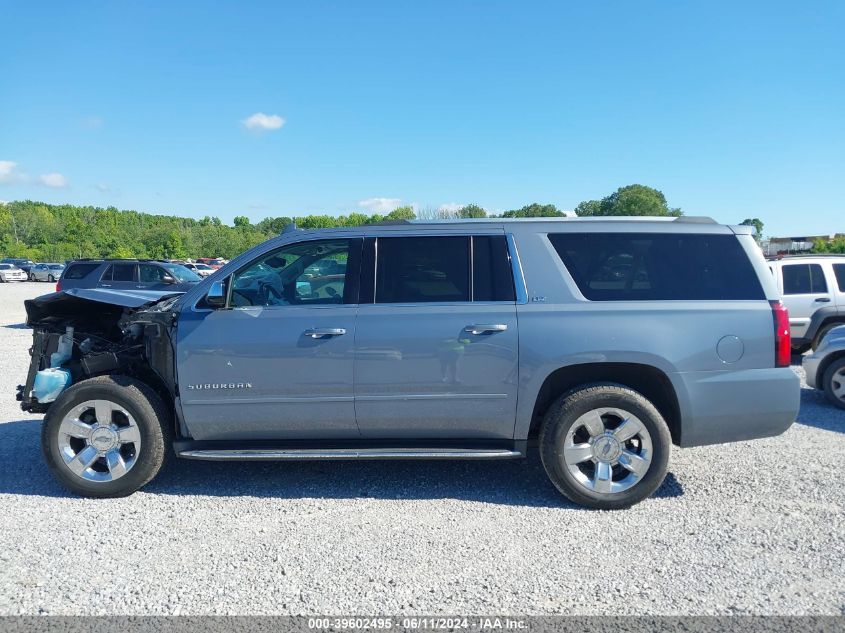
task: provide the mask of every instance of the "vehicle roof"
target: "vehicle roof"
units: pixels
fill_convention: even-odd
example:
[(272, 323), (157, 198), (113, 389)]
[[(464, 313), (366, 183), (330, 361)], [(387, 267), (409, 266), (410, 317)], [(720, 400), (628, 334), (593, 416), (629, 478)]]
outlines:
[(664, 232), (668, 233), (753, 234), (755, 227), (742, 225), (723, 225), (708, 217), (694, 217), (688, 216), (674, 217), (612, 216), (614, 217), (502, 218), (394, 221), (346, 227), (301, 230), (290, 224), (278, 237), (283, 238), (291, 236), (361, 234), (373, 235), (420, 231), (442, 231), (447, 234), (465, 232), (470, 226), (472, 231), (484, 230), (516, 232), (571, 231), (598, 232)]
[(841, 259), (845, 258), (845, 254), (814, 254), (800, 255), (796, 254), (797, 255), (770, 256), (766, 259), (771, 263), (775, 263), (786, 260), (790, 261), (818, 259)]
[(173, 263), (166, 260), (150, 259), (117, 258), (81, 258), (68, 262), (68, 264), (83, 263), (103, 263), (107, 262), (111, 263), (113, 262), (122, 263), (136, 263), (140, 262), (147, 263)]

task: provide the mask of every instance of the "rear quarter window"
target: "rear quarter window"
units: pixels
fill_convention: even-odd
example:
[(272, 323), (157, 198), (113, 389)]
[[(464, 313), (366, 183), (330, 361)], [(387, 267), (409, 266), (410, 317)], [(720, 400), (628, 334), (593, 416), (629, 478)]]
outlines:
[(93, 263), (88, 263), (84, 264), (72, 264), (67, 267), (63, 275), (64, 279), (81, 279), (85, 277), (99, 266), (99, 264)]
[(755, 271), (739, 241), (732, 235), (621, 233), (556, 233), (547, 236), (585, 298), (592, 301), (657, 300), (764, 300), (765, 294)]

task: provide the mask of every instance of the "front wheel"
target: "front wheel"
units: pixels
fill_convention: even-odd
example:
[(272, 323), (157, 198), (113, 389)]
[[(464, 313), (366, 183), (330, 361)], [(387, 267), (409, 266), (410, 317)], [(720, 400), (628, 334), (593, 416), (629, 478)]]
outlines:
[(42, 448), (48, 465), (60, 483), (73, 492), (88, 497), (119, 497), (129, 495), (145, 485), (159, 472), (170, 450), (171, 437), (170, 414), (159, 396), (147, 385), (126, 376), (100, 376), (80, 382), (64, 391), (50, 407), (42, 427)]
[(55, 282), (55, 279), (53, 275), (49, 275), (48, 277), (48, 281), (52, 283), (53, 282)]
[(549, 477), (558, 490), (575, 503), (595, 509), (621, 509), (629, 507), (650, 496), (661, 484), (666, 475), (671, 447), (671, 436), (667, 425), (653, 404), (639, 393), (621, 385), (598, 384), (584, 387), (563, 396), (549, 408), (541, 428), (539, 440), (542, 462)]

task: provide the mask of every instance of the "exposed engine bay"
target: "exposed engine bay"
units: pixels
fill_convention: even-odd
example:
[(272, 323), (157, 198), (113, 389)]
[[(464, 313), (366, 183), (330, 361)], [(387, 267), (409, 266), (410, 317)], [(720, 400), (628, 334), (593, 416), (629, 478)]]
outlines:
[(95, 289), (72, 289), (25, 301), (28, 325), (33, 328), (33, 344), (30, 350), (31, 360), (25, 385), (18, 386), (17, 397), (24, 411), (42, 413), (48, 410), (52, 401), (67, 387), (87, 378), (108, 374), (119, 374), (136, 377), (160, 392), (165, 401), (172, 401), (176, 394), (174, 351), (171, 335), (176, 323), (177, 311), (174, 306), (181, 294), (148, 291), (124, 292)]

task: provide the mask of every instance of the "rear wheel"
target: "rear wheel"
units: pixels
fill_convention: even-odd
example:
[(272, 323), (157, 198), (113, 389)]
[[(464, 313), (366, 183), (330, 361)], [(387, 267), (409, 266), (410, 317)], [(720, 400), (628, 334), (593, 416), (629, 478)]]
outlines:
[(836, 406), (845, 409), (845, 358), (840, 358), (832, 363), (826, 370), (822, 381), (824, 393), (827, 399)]
[(72, 492), (88, 497), (117, 497), (129, 495), (148, 483), (160, 470), (170, 450), (171, 437), (170, 415), (160, 397), (145, 384), (124, 376), (101, 376), (80, 382), (63, 392), (51, 406), (42, 425), (42, 448), (49, 467), (60, 482)]
[(53, 275), (51, 273), (48, 277), (48, 281), (51, 282), (55, 282), (55, 279)]
[(660, 486), (667, 472), (671, 438), (667, 425), (655, 407), (639, 393), (621, 385), (601, 384), (581, 388), (562, 397), (548, 410), (540, 434), (540, 448), (543, 464), (548, 476), (561, 493), (574, 502), (594, 509), (623, 509), (635, 504), (649, 496)]

